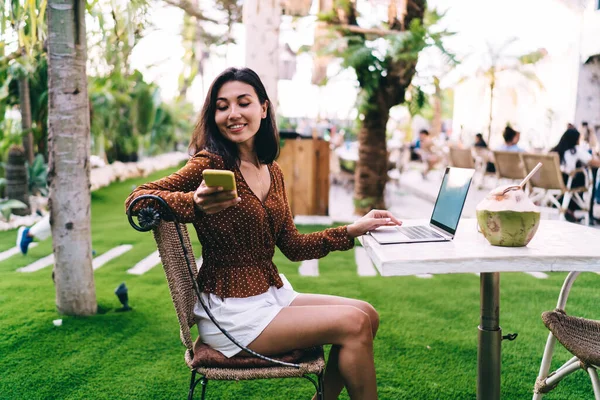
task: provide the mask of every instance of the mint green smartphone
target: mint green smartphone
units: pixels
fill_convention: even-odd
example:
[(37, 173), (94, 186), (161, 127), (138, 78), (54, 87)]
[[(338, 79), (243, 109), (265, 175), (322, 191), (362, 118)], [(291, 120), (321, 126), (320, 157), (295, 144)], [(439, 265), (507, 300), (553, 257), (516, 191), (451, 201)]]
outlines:
[(210, 187), (223, 187), (223, 191), (237, 191), (236, 186), (235, 177), (233, 172), (228, 170), (205, 169), (202, 173), (206, 185)]

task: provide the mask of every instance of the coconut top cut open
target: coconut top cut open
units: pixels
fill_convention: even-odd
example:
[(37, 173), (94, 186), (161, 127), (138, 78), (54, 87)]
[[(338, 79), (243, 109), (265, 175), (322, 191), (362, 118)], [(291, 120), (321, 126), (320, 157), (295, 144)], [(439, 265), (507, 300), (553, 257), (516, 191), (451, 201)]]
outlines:
[(523, 190), (519, 189), (515, 189), (502, 193), (506, 188), (513, 185), (505, 185), (494, 189), (476, 206), (476, 211), (483, 211), (483, 210), (495, 212), (507, 211), (520, 212), (539, 212), (539, 208), (533, 203)]

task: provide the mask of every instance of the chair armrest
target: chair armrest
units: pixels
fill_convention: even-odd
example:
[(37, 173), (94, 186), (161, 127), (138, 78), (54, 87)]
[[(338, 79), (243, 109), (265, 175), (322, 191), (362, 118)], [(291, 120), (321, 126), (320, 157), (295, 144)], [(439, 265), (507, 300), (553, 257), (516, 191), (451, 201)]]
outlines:
[(568, 175), (570, 176), (574, 176), (578, 173), (582, 173), (585, 174), (589, 173), (589, 168), (585, 167), (579, 167), (581, 168), (577, 168), (569, 173)]
[(564, 310), (566, 306), (567, 300), (572, 286), (575, 281), (581, 272), (579, 271), (572, 271), (566, 277), (560, 292), (559, 297), (557, 303), (557, 309)]

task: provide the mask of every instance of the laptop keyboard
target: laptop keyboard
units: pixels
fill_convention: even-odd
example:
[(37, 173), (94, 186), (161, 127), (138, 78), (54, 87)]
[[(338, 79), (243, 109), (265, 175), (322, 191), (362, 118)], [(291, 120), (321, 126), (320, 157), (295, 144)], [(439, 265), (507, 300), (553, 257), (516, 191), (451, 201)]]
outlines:
[(399, 231), (411, 239), (425, 239), (442, 238), (442, 236), (437, 233), (433, 230), (428, 227), (424, 226), (413, 226), (409, 227), (402, 227), (398, 228)]

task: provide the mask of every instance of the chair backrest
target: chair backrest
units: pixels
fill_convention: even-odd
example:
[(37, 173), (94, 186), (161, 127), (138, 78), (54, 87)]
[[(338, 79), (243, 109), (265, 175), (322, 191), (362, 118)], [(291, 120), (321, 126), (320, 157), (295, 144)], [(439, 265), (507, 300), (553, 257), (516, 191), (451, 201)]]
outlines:
[(489, 161), (491, 151), (488, 148), (484, 147), (472, 146), (472, 151), (475, 155), (478, 158), (482, 161), (485, 162)]
[(517, 152), (501, 151), (493, 151), (494, 162), (496, 170), (497, 176), (500, 179), (522, 180), (527, 175), (524, 166), (521, 156), (521, 153)]
[(470, 148), (460, 148), (451, 146), (449, 149), (449, 154), (450, 162), (451, 166), (461, 168), (471, 168), (471, 169), (475, 168), (475, 165), (472, 153)]
[[(157, 228), (153, 230), (154, 236), (163, 266), (172, 299), (177, 315), (180, 327), (180, 336), (181, 340), (188, 350), (193, 350), (193, 343), (190, 332), (190, 327), (195, 324), (194, 315), (193, 311), (197, 300), (192, 280), (189, 273), (184, 254), (176, 228), (175, 222), (167, 222), (161, 220)], [(187, 229), (185, 224), (179, 224), (184, 239), (184, 243), (190, 260), (195, 279), (197, 275), (197, 267)]]
[(524, 164), (525, 170), (530, 171), (540, 162), (543, 164), (539, 171), (531, 178), (529, 182), (532, 187), (550, 190), (559, 190), (565, 193), (566, 189), (560, 168), (560, 159), (558, 153), (554, 152), (550, 152), (546, 154), (521, 153)]

